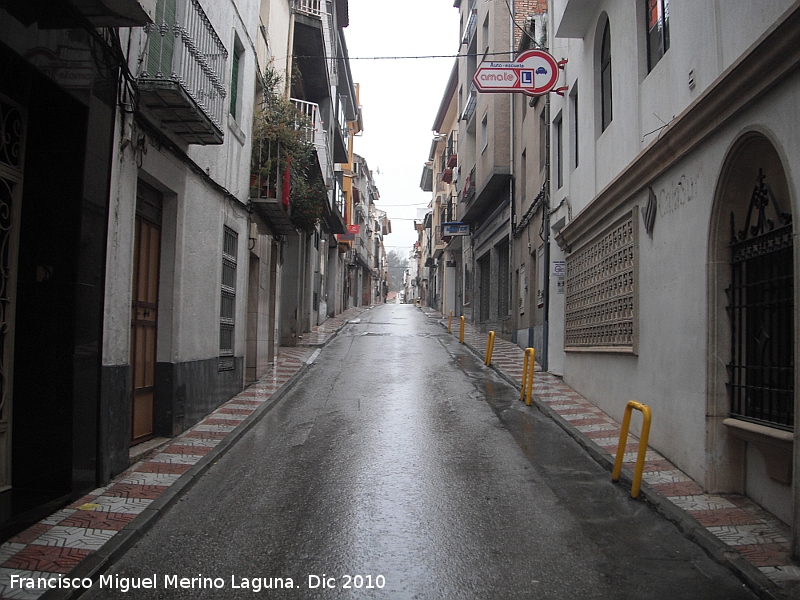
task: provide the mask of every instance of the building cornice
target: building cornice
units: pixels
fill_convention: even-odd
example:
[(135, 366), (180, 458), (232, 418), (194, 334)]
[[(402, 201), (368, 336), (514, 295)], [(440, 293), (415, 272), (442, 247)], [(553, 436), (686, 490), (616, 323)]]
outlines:
[(681, 160), (742, 111), (764, 95), (800, 66), (800, 0), (798, 0), (760, 38), (711, 84), (708, 88), (662, 131), (658, 138), (649, 145), (555, 236), (560, 248), (568, 251), (604, 216), (615, 210)]

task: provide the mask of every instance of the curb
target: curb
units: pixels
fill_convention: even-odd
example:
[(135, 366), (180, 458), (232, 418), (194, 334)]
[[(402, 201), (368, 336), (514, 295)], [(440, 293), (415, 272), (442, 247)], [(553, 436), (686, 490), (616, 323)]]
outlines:
[[(787, 597), (778, 586), (756, 567), (744, 559), (741, 555), (711, 533), (694, 518), (671, 502), (662, 494), (654, 489), (646, 482), (642, 480), (641, 485), (640, 497), (654, 507), (658, 513), (676, 525), (685, 537), (696, 544), (718, 563), (730, 569), (736, 577), (762, 600), (783, 600)], [(609, 472), (613, 472), (614, 458), (579, 431), (549, 406), (541, 402), (532, 393), (532, 405), (555, 422), (569, 435), (602, 467)], [(513, 387), (520, 391), (522, 385), (491, 363), (490, 368)], [(624, 467), (619, 480), (632, 485), (633, 474), (630, 469)], [(463, 345), (478, 358), (484, 358), (480, 351), (465, 341)], [(446, 325), (439, 321), (440, 325), (446, 329)]]
[[(198, 480), (247, 433), (275, 407), (309, 369), (316, 356), (312, 355), (293, 375), (260, 406), (185, 473), (156, 499), (142, 512), (100, 548), (85, 558), (71, 571), (62, 577), (75, 578), (89, 578), (94, 581), (117, 561), (157, 523), (176, 502), (193, 487)], [(70, 600), (78, 597), (91, 590), (83, 588), (52, 589), (40, 596), (40, 600)], [(337, 329), (329, 339), (339, 333)]]

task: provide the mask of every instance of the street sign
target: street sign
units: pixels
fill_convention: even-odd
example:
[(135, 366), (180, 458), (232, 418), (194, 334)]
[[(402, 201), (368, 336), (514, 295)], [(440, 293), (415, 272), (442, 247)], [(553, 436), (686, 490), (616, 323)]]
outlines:
[(559, 76), (559, 64), (553, 56), (544, 50), (533, 49), (521, 53), (515, 62), (507, 63), (484, 61), (476, 71), (473, 77), (473, 81), (478, 91), (482, 93), (523, 93), (530, 96), (539, 96), (544, 95), (555, 89)]
[(348, 225), (348, 233), (353, 234), (359, 234), (360, 230), (360, 225), (358, 224), (352, 224)]
[(469, 235), (469, 225), (464, 223), (458, 222), (447, 222), (442, 224), (442, 236), (446, 237), (453, 236), (464, 236)]
[(554, 276), (558, 276), (560, 277), (565, 275), (565, 261), (553, 260), (552, 265), (551, 274)]

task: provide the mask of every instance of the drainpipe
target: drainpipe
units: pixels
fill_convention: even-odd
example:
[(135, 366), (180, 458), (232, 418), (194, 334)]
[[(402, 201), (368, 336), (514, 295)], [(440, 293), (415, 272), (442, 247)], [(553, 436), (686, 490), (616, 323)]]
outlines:
[(287, 45), (286, 72), (285, 91), (287, 100), (291, 99), (291, 87), (293, 63), (293, 45), (295, 29), (295, 11), (292, 6), (290, 10), (289, 33)]
[[(513, 93), (509, 95), (510, 117), (510, 169), (509, 192), (510, 207), (509, 234), (509, 245), (508, 280), (511, 284), (507, 292), (508, 296), (507, 301), (512, 313), (509, 322), (514, 325), (518, 312), (513, 301), (514, 246), (515, 210), (515, 121), (514, 114), (515, 102)], [(516, 14), (515, 9), (515, 0), (510, 0), (511, 17), (509, 23), (509, 32), (510, 36), (509, 45), (509, 60), (513, 62), (515, 49), (514, 38), (515, 38), (514, 23)], [(512, 332), (514, 341), (516, 339), (516, 326)]]
[(550, 148), (551, 144), (550, 119), (550, 98), (549, 93), (546, 98), (545, 107), (546, 146), (545, 153), (545, 196), (543, 200), (543, 232), (545, 273), (544, 279), (543, 302), (543, 348), (542, 355), (539, 361), (543, 371), (548, 371), (549, 323), (550, 283), (550, 205)]

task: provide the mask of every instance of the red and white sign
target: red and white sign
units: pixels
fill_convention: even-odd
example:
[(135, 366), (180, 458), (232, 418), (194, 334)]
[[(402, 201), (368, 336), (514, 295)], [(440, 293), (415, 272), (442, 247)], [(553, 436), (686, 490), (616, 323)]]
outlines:
[(348, 233), (355, 234), (359, 234), (360, 230), (360, 225), (358, 224), (352, 224), (348, 225)]
[(521, 53), (516, 61), (511, 63), (504, 63), (484, 61), (476, 71), (473, 77), (473, 81), (478, 91), (482, 93), (523, 93), (530, 96), (539, 96), (544, 95), (554, 90), (558, 82), (560, 69), (558, 61), (550, 54), (543, 50), (533, 49)]

